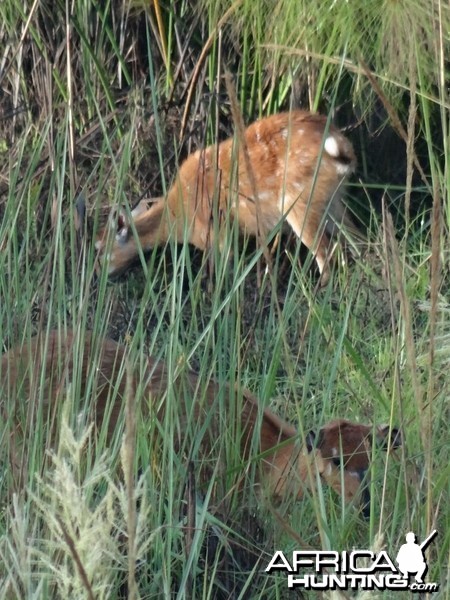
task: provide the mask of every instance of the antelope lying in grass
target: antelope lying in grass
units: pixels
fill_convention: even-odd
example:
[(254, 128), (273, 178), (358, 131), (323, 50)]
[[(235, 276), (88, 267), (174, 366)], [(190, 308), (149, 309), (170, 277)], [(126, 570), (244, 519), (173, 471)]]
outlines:
[[(222, 387), (211, 381), (204, 387), (194, 373), (188, 372), (174, 381), (165, 364), (150, 357), (145, 362), (144, 371), (134, 377), (134, 387), (143, 384), (143, 394), (139, 409), (144, 418), (153, 416), (163, 423), (167, 388), (173, 384), (179, 407), (182, 422), (196, 423), (201, 436), (201, 454), (208, 457), (208, 463), (216, 465), (218, 458), (210, 462), (218, 440), (234, 431), (236, 436), (235, 447), (240, 449), (240, 464), (243, 471), (250, 462), (257, 461), (256, 476), (264, 490), (279, 498), (301, 498), (306, 488), (314, 484), (318, 476), (348, 502), (360, 495), (362, 481), (369, 466), (373, 433), (385, 448), (400, 445), (400, 432), (384, 427), (375, 427), (353, 423), (346, 420), (335, 420), (320, 428), (318, 432), (309, 431), (303, 445), (297, 430), (267, 409), (263, 409), (256, 398), (248, 391)], [(50, 411), (66, 398), (67, 383), (75, 379), (74, 352), (75, 338), (73, 332), (61, 338), (57, 331), (52, 331), (47, 339), (34, 337), (30, 342), (12, 349), (1, 357), (0, 390), (2, 401), (8, 397), (19, 401), (34, 397), (32, 386), (41, 386), (42, 397), (51, 404)], [(93, 401), (89, 403), (98, 428), (106, 419), (109, 436), (123, 419), (122, 410), (126, 381), (124, 365), (128, 353), (126, 348), (111, 340), (97, 340), (86, 334), (81, 350), (76, 355), (81, 385), (81, 395), (86, 394), (88, 383), (92, 388)], [(183, 444), (185, 432), (182, 424), (173, 444), (178, 451)], [(369, 500), (367, 488), (362, 496), (363, 508), (367, 514)], [(241, 419), (233, 426), (230, 419), (237, 413)], [(45, 382), (39, 378), (45, 372)], [(219, 404), (220, 396), (223, 401), (221, 408)], [(202, 433), (202, 425), (208, 425)]]
[[(298, 237), (314, 254), (324, 285), (329, 277), (329, 256), (331, 237), (337, 226), (344, 224), (353, 228), (341, 200), (343, 185), (355, 168), (356, 160), (352, 145), (336, 128), (328, 124), (326, 117), (304, 111), (296, 110), (289, 113), (281, 113), (255, 122), (246, 129), (244, 139), (230, 139), (191, 154), (181, 166), (174, 183), (165, 198), (158, 198), (150, 205), (144, 200), (132, 212), (133, 226), (127, 223), (124, 215), (120, 215), (111, 247), (107, 242), (108, 226), (101, 232), (96, 242), (101, 262), (106, 262), (109, 274), (114, 275), (124, 271), (138, 257), (139, 247), (146, 251), (172, 238), (179, 243), (185, 240), (202, 250), (209, 248), (216, 242), (223, 248), (225, 227), (217, 224), (217, 219), (236, 219), (242, 231), (263, 240), (284, 218)], [(218, 241), (214, 237), (219, 229)]]

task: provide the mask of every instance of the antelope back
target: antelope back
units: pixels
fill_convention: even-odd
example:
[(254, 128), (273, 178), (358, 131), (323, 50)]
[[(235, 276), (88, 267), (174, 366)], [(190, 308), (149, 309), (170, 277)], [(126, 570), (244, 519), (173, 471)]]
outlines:
[[(173, 415), (166, 415), (166, 392), (171, 385), (177, 402), (178, 422), (173, 442), (176, 450), (186, 452), (189, 459), (192, 441), (189, 437), (192, 432), (200, 448), (201, 480), (210, 480), (218, 458), (209, 470), (209, 460), (202, 461), (202, 457), (212, 458), (220, 446), (224, 436), (233, 432), (234, 443), (240, 450), (240, 457), (236, 462), (244, 473), (249, 462), (257, 464), (256, 479), (260, 479), (265, 490), (276, 496), (301, 498), (305, 489), (314, 486), (318, 475), (349, 502), (360, 492), (361, 481), (369, 465), (372, 427), (356, 424), (343, 420), (335, 421), (322, 427), (317, 434), (310, 432), (303, 444), (296, 429), (267, 409), (263, 409), (256, 398), (250, 392), (217, 385), (214, 380), (203, 386), (195, 374), (188, 372), (177, 377), (169, 373), (165, 364), (148, 357), (140, 371), (134, 370), (133, 389), (143, 388), (140, 410), (144, 419), (151, 414), (161, 421)], [(123, 420), (122, 413), (126, 382), (127, 349), (111, 340), (96, 340), (89, 334), (84, 335), (82, 347), (75, 353), (76, 336), (70, 331), (65, 337), (53, 330), (46, 339), (38, 336), (20, 347), (14, 348), (1, 357), (0, 386), (3, 415), (6, 419), (4, 399), (8, 397), (21, 401), (29, 401), (29, 427), (38, 408), (32, 405), (33, 397), (42, 398), (51, 414), (66, 397), (68, 384), (73, 383), (78, 373), (80, 396), (86, 395), (86, 410), (90, 410), (98, 428), (106, 426), (109, 437)], [(376, 435), (385, 440), (388, 429), (379, 428)], [(17, 429), (24, 430), (23, 423), (17, 423)]]
[[(231, 220), (236, 219), (241, 229), (259, 239), (265, 238), (283, 218), (308, 248), (313, 252), (324, 281), (328, 276), (327, 261), (331, 234), (337, 224), (351, 224), (341, 200), (342, 186), (355, 167), (356, 161), (352, 145), (338, 130), (329, 124), (326, 117), (298, 110), (272, 116), (255, 122), (246, 129), (243, 139), (231, 139), (191, 154), (182, 165), (166, 199), (159, 199), (146, 211), (141, 203), (133, 219), (133, 227), (119, 228), (110, 250), (105, 250), (105, 230), (101, 233), (96, 245), (101, 255), (105, 255), (110, 275), (120, 273), (137, 257), (139, 244), (144, 251), (166, 241), (171, 236), (178, 242), (185, 240), (203, 250), (216, 243), (223, 247), (223, 233), (227, 230), (213, 223), (215, 217)], [(215, 240), (217, 229), (221, 232)]]

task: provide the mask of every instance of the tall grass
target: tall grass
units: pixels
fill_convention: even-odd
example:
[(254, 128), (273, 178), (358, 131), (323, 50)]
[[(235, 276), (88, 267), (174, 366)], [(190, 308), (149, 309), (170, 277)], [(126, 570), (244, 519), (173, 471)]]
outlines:
[[(429, 580), (441, 583), (441, 597), (448, 595), (449, 511), (448, 369), (450, 352), (448, 257), (450, 217), (449, 127), (446, 52), (448, 48), (448, 8), (434, 1), (426, 11), (419, 2), (387, 3), (383, 14), (336, 2), (327, 13), (320, 3), (306, 16), (307, 3), (271, 2), (205, 3), (201, 14), (186, 3), (154, 4), (159, 10), (84, 2), (69, 5), (38, 2), (27, 8), (12, 0), (0, 3), (2, 109), (0, 203), (0, 338), (2, 351), (40, 332), (44, 346), (48, 329), (73, 329), (79, 334), (72, 353), (76, 363), (87, 330), (120, 339), (130, 347), (126, 367), (139, 365), (147, 353), (165, 360), (174, 374), (191, 367), (200, 374), (200, 398), (209, 379), (248, 388), (266, 405), (307, 432), (336, 417), (375, 423), (388, 422), (401, 426), (405, 442), (398, 457), (375, 454), (371, 473), (372, 511), (369, 523), (325, 488), (299, 502), (276, 506), (252, 494), (228, 516), (215, 509), (212, 488), (187, 493), (186, 454), (195, 447), (196, 423), (187, 434), (186, 453), (175, 454), (171, 440), (179, 425), (179, 397), (169, 385), (164, 423), (137, 421), (135, 443), (130, 435), (121, 458), (122, 430), (107, 443), (106, 432), (89, 430), (89, 396), (81, 398), (76, 376), (55, 415), (58, 444), (51, 443), (42, 403), (43, 370), (34, 364), (32, 399), (1, 393), (1, 438), (0, 598), (57, 597), (118, 598), (128, 580), (129, 597), (217, 597), (221, 555), (218, 551), (207, 565), (202, 557), (208, 533), (225, 552), (231, 539), (263, 557), (243, 578), (242, 598), (274, 598), (286, 596), (286, 578), (260, 576), (274, 548), (287, 552), (308, 545), (318, 549), (385, 548), (394, 555), (409, 529), (423, 539), (435, 527), (440, 535), (429, 550)], [(118, 282), (108, 282), (106, 271), (94, 277), (95, 251), (85, 232), (95, 230), (104, 216), (100, 208), (120, 205), (149, 191), (157, 196), (170, 185), (179, 156), (234, 130), (222, 75), (225, 67), (232, 69), (241, 109), (246, 119), (296, 104), (333, 110), (342, 105), (340, 120), (351, 114), (348, 97), (367, 122), (352, 135), (360, 157), (360, 179), (349, 190), (350, 202), (370, 225), (365, 257), (337, 268), (327, 288), (318, 291), (314, 274), (296, 246), (278, 249), (271, 272), (264, 269), (261, 249), (241, 248), (235, 231), (229, 232), (230, 247), (209, 257), (170, 243), (141, 260), (141, 265)], [(82, 235), (73, 216), (73, 202), (80, 193), (86, 198), (89, 218)], [(247, 534), (242, 509), (256, 514), (266, 536)], [(402, 152), (385, 163), (380, 138), (389, 146), (396, 135), (403, 140)], [(233, 422), (224, 424), (222, 452), (233, 460)], [(408, 28), (394, 37), (401, 7), (408, 13)], [(378, 137), (371, 135), (384, 120), (392, 128)], [(21, 422), (21, 435), (11, 437), (13, 416)], [(233, 476), (219, 479), (230, 496)], [(186, 524), (196, 524), (189, 539)], [(122, 485), (122, 462), (128, 475)], [(0, 372), (2, 386), (9, 374)]]

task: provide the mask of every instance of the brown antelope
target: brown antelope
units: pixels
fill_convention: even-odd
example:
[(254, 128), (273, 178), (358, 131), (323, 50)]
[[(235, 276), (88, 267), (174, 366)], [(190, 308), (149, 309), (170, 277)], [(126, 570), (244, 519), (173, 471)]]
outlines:
[(156, 198), (150, 206), (145, 200), (132, 212), (133, 228), (128, 224), (124, 215), (120, 217), (114, 241), (110, 247), (107, 243), (108, 226), (102, 231), (95, 242), (102, 262), (106, 262), (109, 274), (113, 275), (124, 271), (138, 256), (139, 246), (145, 251), (172, 238), (179, 243), (185, 240), (203, 251), (215, 243), (215, 232), (219, 229), (218, 244), (223, 247), (225, 227), (214, 225), (214, 215), (237, 220), (241, 230), (261, 240), (266, 238), (279, 222), (285, 219), (297, 236), (313, 253), (321, 275), (321, 281), (324, 285), (329, 277), (329, 257), (331, 237), (337, 226), (344, 224), (354, 229), (341, 200), (344, 183), (355, 167), (356, 161), (352, 144), (336, 128), (328, 124), (327, 117), (300, 110), (278, 114), (256, 121), (245, 130), (245, 139), (231, 139), (195, 152), (184, 161), (166, 198)]
[[(211, 458), (218, 440), (230, 424), (231, 415), (240, 414), (240, 421), (228, 429), (235, 432), (243, 471), (250, 462), (256, 462), (259, 467), (255, 476), (260, 480), (263, 488), (278, 498), (301, 498), (305, 489), (313, 485), (318, 476), (349, 502), (360, 494), (361, 483), (369, 466), (372, 434), (386, 446), (397, 447), (400, 443), (400, 433), (387, 427), (375, 427), (353, 423), (346, 420), (335, 420), (321, 427), (317, 435), (310, 431), (302, 447), (299, 432), (268, 409), (263, 409), (257, 399), (247, 390), (220, 387), (218, 383), (211, 381), (204, 387), (194, 373), (188, 371), (178, 378), (169, 373), (166, 365), (151, 358), (145, 359), (144, 370), (134, 377), (134, 386), (144, 385), (140, 409), (141, 414), (156, 417), (161, 423), (164, 419), (166, 394), (169, 386), (173, 386), (181, 416), (180, 422), (201, 425), (208, 423), (200, 444), (203, 454)], [(75, 336), (73, 332), (63, 336), (53, 330), (47, 339), (37, 337), (3, 354), (0, 365), (0, 391), (3, 407), (5, 397), (17, 402), (33, 398), (33, 392), (40, 387), (41, 397), (54, 408), (66, 398), (68, 383), (77, 378), (74, 363)], [(105, 422), (110, 437), (118, 423), (123, 422), (122, 409), (126, 383), (125, 364), (129, 353), (125, 347), (109, 339), (99, 340), (86, 333), (81, 350), (76, 351), (82, 396), (87, 393), (89, 384), (93, 400), (89, 402), (98, 428)], [(182, 424), (173, 443), (178, 450), (186, 441)], [(369, 501), (367, 491), (363, 498), (364, 508), (367, 513)], [(220, 396), (224, 404), (220, 411)], [(45, 373), (45, 380), (41, 380), (41, 373)]]

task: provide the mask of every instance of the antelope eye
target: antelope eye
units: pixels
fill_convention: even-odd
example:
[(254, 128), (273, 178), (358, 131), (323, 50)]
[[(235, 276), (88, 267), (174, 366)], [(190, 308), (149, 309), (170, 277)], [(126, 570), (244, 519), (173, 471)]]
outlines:
[(341, 461), (339, 457), (334, 457), (332, 460), (333, 464), (338, 467), (341, 467)]

